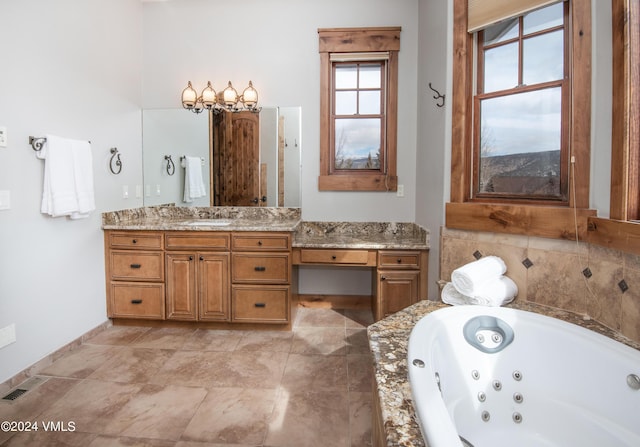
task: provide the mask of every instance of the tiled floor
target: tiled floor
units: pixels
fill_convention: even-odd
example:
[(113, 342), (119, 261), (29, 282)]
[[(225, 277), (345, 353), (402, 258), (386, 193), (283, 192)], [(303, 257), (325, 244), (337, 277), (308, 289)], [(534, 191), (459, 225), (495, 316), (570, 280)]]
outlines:
[[(25, 421), (38, 424), (39, 431), (16, 433), (0, 431), (0, 446), (80, 446), (84, 447), (125, 446), (166, 447), (243, 446), (342, 447), (371, 445), (371, 407), (372, 365), (365, 328), (372, 322), (371, 311), (300, 308), (292, 332), (260, 331), (227, 331), (125, 327), (111, 327), (61, 358), (38, 375), (49, 379), (12, 403), (0, 403), (0, 421)], [(45, 431), (44, 422), (57, 423), (58, 432)]]

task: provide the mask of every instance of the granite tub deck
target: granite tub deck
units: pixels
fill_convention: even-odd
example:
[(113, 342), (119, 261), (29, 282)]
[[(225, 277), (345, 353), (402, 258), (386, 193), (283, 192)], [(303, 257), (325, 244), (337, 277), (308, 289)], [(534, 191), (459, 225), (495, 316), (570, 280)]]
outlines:
[[(370, 349), (373, 356), (376, 396), (379, 414), (374, 414), (374, 419), (378, 417), (378, 427), (374, 422), (374, 430), (377, 430), (377, 438), (374, 446), (428, 447), (421, 434), (414, 410), (406, 362), (408, 342), (412, 329), (419, 320), (431, 312), (449, 306), (441, 302), (429, 301), (422, 301), (367, 327)], [(640, 349), (640, 345), (593, 320), (585, 319), (581, 315), (529, 302), (514, 302), (504, 307), (509, 307), (554, 317), (595, 331), (636, 349)]]

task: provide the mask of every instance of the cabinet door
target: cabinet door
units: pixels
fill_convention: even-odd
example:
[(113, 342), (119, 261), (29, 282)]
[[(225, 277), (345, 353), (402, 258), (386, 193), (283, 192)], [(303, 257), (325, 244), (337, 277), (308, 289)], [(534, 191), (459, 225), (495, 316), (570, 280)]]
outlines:
[(198, 255), (198, 290), (199, 312), (199, 319), (207, 321), (227, 321), (230, 317), (229, 311), (230, 293), (229, 270), (229, 254), (220, 254), (202, 253)]
[(196, 274), (197, 268), (196, 259), (196, 255), (192, 253), (186, 254), (176, 253), (166, 254), (166, 267), (167, 271), (166, 292), (166, 318), (172, 320), (182, 320), (193, 321), (197, 319), (196, 292)]
[(375, 316), (377, 320), (403, 309), (408, 306), (415, 303), (419, 300), (419, 289), (420, 271), (379, 271), (377, 275), (378, 277), (378, 299), (380, 304)]

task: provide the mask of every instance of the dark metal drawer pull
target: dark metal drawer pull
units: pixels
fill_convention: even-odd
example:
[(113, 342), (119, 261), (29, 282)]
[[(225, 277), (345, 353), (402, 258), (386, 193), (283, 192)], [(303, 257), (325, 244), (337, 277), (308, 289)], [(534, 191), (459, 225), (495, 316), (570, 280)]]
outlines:
[(331, 259), (334, 260), (336, 260), (338, 258), (334, 255), (332, 255)]
[(139, 269), (141, 268), (141, 264), (132, 264), (129, 266), (133, 269)]
[(262, 266), (257, 266), (253, 268), (255, 269), (253, 270), (261, 272), (263, 271), (266, 271), (266, 267)]
[(132, 299), (131, 302), (131, 304), (142, 304), (143, 300), (141, 299)]
[(266, 304), (264, 303), (255, 303), (254, 306), (258, 308), (265, 308), (266, 306)]

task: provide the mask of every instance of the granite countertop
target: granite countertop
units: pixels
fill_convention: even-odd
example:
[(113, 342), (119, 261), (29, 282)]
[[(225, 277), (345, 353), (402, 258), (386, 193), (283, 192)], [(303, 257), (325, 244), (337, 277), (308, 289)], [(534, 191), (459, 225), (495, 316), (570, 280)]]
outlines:
[(390, 222), (321, 222), (301, 221), (294, 236), (293, 247), (306, 248), (333, 248), (364, 249), (429, 249), (429, 235), (425, 229), (414, 223)]
[[(178, 231), (268, 231), (293, 233), (292, 247), (305, 248), (389, 249), (404, 249), (425, 250), (429, 248), (429, 234), (425, 229), (415, 223), (393, 222), (314, 222), (301, 220), (301, 212), (299, 208), (247, 207), (178, 207), (171, 205), (164, 205), (102, 213), (102, 228), (106, 230), (139, 230)], [(227, 224), (221, 225), (224, 220)]]
[[(421, 318), (433, 311), (449, 306), (441, 302), (429, 301), (421, 301), (405, 309), (371, 325), (367, 328), (370, 348), (374, 362), (375, 379), (380, 403), (382, 421), (387, 439), (385, 445), (390, 446), (415, 447), (426, 447), (417, 422), (413, 406), (406, 362), (408, 341), (413, 328)], [(634, 342), (594, 320), (586, 319), (581, 315), (525, 301), (521, 302), (517, 301), (505, 306), (542, 314), (570, 322), (590, 329), (628, 345), (636, 349), (640, 349), (640, 344)]]
[[(155, 206), (103, 213), (102, 218), (102, 228), (106, 230), (129, 230), (226, 231), (269, 231), (294, 232), (300, 222), (300, 208), (240, 207), (193, 207)], [(194, 221), (199, 224), (193, 226)], [(228, 223), (221, 226), (222, 222)]]

